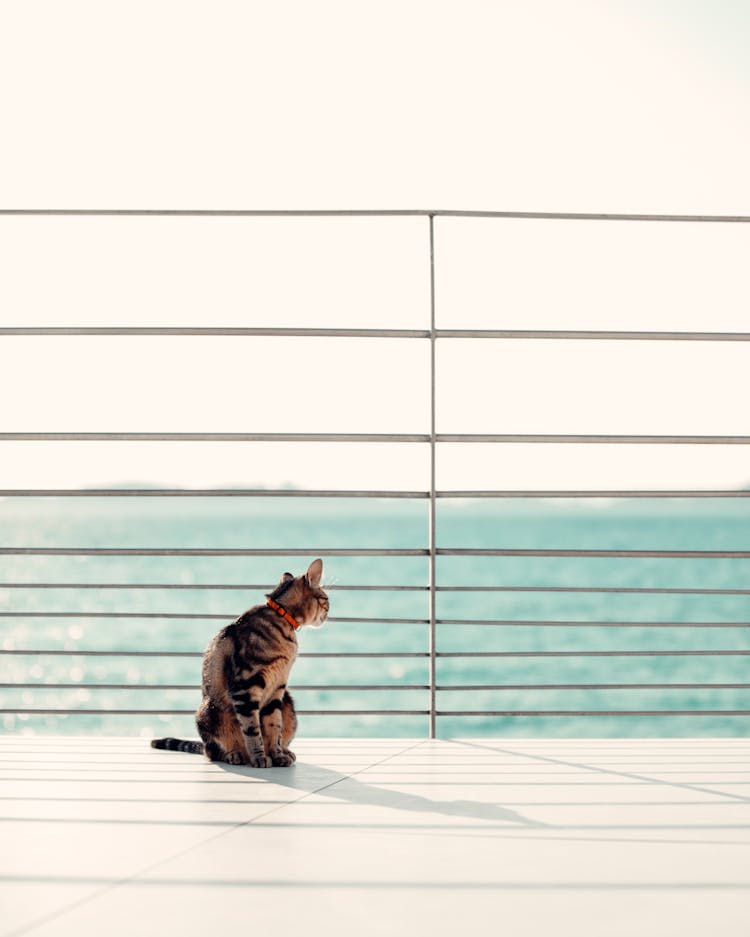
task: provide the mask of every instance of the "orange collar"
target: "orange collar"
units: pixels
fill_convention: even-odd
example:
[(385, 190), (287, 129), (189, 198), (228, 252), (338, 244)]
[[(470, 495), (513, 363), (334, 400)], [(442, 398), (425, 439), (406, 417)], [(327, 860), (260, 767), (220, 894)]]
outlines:
[(293, 618), (289, 612), (271, 598), (267, 598), (267, 603), (268, 606), (275, 611), (297, 630), (300, 626), (298, 622)]

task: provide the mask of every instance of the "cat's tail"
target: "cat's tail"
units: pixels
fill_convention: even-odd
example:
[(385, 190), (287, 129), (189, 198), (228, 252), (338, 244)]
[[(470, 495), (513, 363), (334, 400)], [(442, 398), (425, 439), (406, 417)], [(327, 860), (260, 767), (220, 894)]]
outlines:
[(151, 740), (151, 747), (158, 749), (163, 749), (195, 754), (202, 754), (206, 751), (203, 742), (183, 740), (169, 737), (167, 738), (155, 739)]

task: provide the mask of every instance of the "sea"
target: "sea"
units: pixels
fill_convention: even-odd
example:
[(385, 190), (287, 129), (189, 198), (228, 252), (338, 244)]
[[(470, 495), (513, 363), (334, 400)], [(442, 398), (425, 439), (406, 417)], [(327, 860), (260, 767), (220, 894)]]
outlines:
[[(0, 547), (258, 549), (304, 551), (292, 556), (180, 556), (0, 555), (0, 729), (3, 733), (196, 737), (192, 714), (199, 700), (200, 656), (213, 633), (263, 597), (286, 569), (297, 574), (320, 555), (331, 600), (330, 619), (322, 629), (300, 631), (300, 654), (290, 681), (300, 715), (300, 735), (426, 737), (429, 731), (429, 564), (426, 556), (335, 556), (327, 552), (350, 548), (424, 550), (429, 538), (428, 502), (399, 499), (268, 497), (119, 497), (9, 498), (0, 500)], [(750, 729), (750, 650), (750, 560), (742, 558), (625, 558), (462, 555), (436, 557), (436, 733), (438, 737), (559, 737), (742, 736)], [(732, 551), (750, 549), (750, 498), (699, 499), (439, 500), (435, 537), (439, 548)]]

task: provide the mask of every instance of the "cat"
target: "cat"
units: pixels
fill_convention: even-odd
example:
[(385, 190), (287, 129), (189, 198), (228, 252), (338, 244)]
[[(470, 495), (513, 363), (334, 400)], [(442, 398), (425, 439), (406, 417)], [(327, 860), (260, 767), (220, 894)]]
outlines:
[(202, 701), (196, 713), (196, 723), (202, 742), (165, 738), (151, 740), (154, 748), (204, 754), (211, 760), (262, 768), (273, 766), (290, 766), (297, 759), (289, 747), (298, 727), (293, 699), (287, 688), (290, 671), (298, 653), (297, 630), (302, 627), (321, 627), (329, 611), (329, 598), (320, 585), (323, 569), (322, 559), (315, 559), (305, 574), (297, 577), (286, 571), (275, 589), (266, 596), (267, 604), (252, 607), (213, 638), (204, 654), (202, 672)]

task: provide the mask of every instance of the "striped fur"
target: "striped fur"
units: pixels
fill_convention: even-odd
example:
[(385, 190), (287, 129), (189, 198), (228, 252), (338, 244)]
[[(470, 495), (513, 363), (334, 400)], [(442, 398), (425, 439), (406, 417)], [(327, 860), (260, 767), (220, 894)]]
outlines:
[[(261, 767), (292, 765), (296, 757), (289, 747), (296, 732), (297, 722), (293, 699), (287, 688), (290, 671), (297, 655), (298, 647), (295, 626), (265, 604), (253, 607), (216, 635), (210, 643), (204, 656), (202, 674), (202, 702), (196, 714), (196, 724), (203, 743), (168, 738), (153, 740), (151, 744), (157, 748), (205, 754), (210, 760)], [(320, 585), (323, 568), (322, 560), (316, 558), (303, 576), (295, 577), (286, 572), (278, 585), (267, 597), (282, 605), (299, 627), (321, 627), (327, 616), (330, 601)]]
[(155, 739), (151, 740), (151, 747), (158, 749), (163, 749), (188, 753), (201, 754), (205, 753), (205, 748), (202, 742), (184, 740), (169, 738)]

